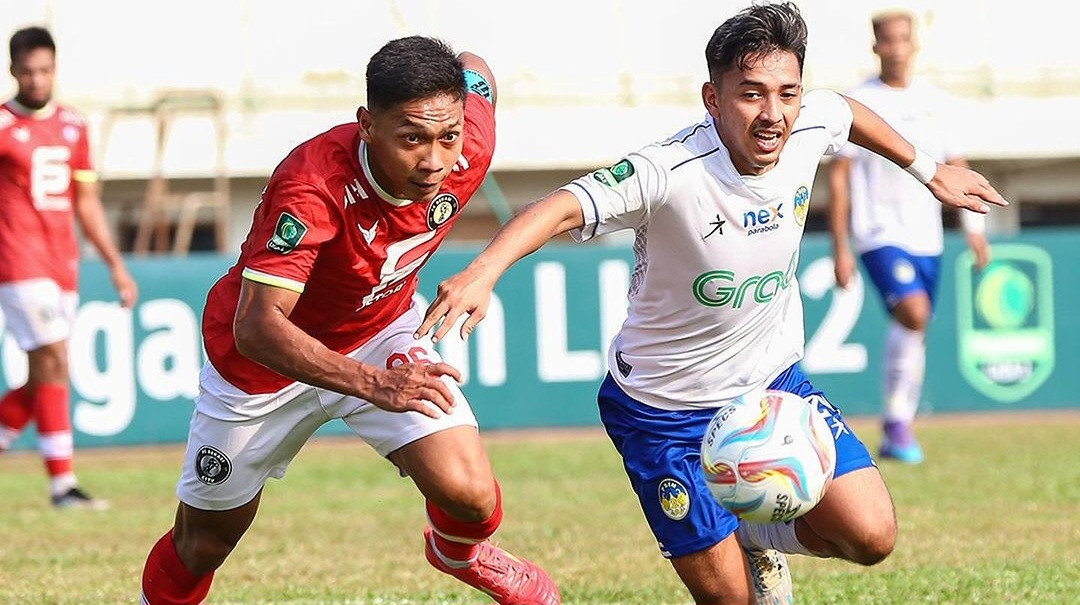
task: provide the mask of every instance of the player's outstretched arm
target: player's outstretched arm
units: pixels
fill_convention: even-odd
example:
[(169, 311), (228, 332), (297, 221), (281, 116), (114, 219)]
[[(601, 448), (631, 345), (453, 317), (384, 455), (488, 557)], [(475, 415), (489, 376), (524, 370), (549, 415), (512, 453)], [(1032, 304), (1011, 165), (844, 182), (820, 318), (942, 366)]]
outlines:
[(298, 292), (243, 279), (233, 329), (237, 350), (246, 357), (282, 375), (311, 385), (362, 398), (385, 410), (396, 412), (415, 411), (437, 418), (439, 414), (430, 404), (448, 413), (454, 405), (453, 395), (440, 377), (445, 375), (460, 381), (460, 373), (446, 363), (427, 364), (407, 363), (386, 370), (358, 362), (329, 349), (287, 319), (299, 297)]
[(943, 204), (980, 213), (988, 213), (987, 203), (1004, 206), (1009, 204), (989, 183), (987, 179), (978, 173), (966, 168), (937, 163), (924, 152), (917, 149), (874, 112), (854, 99), (845, 97), (854, 115), (849, 140), (886, 158), (903, 168), (927, 186), (933, 195)]
[(465, 269), (440, 283), (435, 300), (429, 306), (415, 337), (419, 338), (435, 328), (432, 340), (438, 342), (464, 313), (468, 315), (459, 333), (464, 340), (485, 315), (494, 285), (503, 272), (519, 259), (535, 251), (554, 236), (583, 226), (584, 219), (576, 197), (567, 191), (559, 190), (520, 209), (496, 234), (490, 243)]

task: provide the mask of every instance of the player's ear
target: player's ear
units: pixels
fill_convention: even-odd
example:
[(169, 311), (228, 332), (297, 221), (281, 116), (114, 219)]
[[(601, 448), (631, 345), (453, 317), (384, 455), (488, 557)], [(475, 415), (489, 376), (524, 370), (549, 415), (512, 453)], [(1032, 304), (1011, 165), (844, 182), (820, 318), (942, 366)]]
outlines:
[(719, 102), (718, 101), (718, 92), (715, 85), (710, 81), (706, 81), (702, 86), (702, 91), (701, 91), (703, 103), (710, 115), (715, 117), (718, 113)]
[(371, 142), (371, 131), (373, 122), (373, 118), (371, 112), (367, 108), (360, 106), (357, 111), (356, 117), (359, 128), (359, 132), (362, 140), (369, 143)]

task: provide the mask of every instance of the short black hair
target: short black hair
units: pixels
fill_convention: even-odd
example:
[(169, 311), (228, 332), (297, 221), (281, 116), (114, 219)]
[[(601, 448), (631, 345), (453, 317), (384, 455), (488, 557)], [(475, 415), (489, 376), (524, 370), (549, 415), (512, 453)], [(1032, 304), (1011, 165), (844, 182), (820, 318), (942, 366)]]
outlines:
[(411, 36), (390, 41), (372, 56), (366, 69), (367, 102), (369, 109), (374, 111), (383, 110), (404, 102), (445, 94), (463, 102), (466, 97), (463, 64), (449, 45), (438, 39), (420, 36)]
[(724, 22), (715, 30), (706, 47), (706, 59), (710, 78), (717, 82), (722, 74), (733, 68), (746, 69), (750, 61), (775, 51), (788, 51), (796, 55), (801, 75), (803, 67), (807, 40), (807, 28), (798, 8), (791, 1), (775, 4), (762, 4), (746, 8)]
[(10, 59), (14, 63), (18, 54), (34, 50), (40, 48), (47, 48), (55, 53), (56, 47), (52, 36), (48, 30), (42, 27), (32, 26), (17, 30), (10, 38), (9, 45)]

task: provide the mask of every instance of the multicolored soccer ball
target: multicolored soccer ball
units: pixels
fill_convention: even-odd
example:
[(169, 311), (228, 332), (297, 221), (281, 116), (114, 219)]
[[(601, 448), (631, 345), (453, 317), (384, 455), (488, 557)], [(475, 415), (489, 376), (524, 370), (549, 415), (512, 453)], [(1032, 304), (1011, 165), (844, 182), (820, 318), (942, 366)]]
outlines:
[(829, 426), (815, 404), (795, 394), (779, 391), (765, 390), (750, 393), (734, 400), (718, 410), (707, 427), (701, 448), (701, 460), (708, 489), (719, 503), (741, 519), (763, 523), (787, 522), (806, 514), (821, 500), (832, 478), (836, 460), (835, 446)]

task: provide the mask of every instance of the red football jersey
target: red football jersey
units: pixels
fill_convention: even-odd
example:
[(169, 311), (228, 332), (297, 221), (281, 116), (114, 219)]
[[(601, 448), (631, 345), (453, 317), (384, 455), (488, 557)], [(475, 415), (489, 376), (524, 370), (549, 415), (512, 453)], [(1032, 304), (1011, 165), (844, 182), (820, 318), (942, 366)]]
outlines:
[(0, 106), (0, 283), (45, 277), (55, 280), (63, 290), (74, 291), (77, 286), (78, 249), (74, 231), (73, 210), (75, 199), (76, 180), (96, 180), (90, 158), (86, 124), (80, 115), (67, 107), (51, 104), (38, 111), (26, 109), (12, 100)]
[(250, 394), (272, 393), (295, 381), (241, 356), (235, 346), (232, 329), (242, 278), (301, 292), (289, 320), (334, 351), (344, 354), (357, 348), (409, 309), (417, 281), (417, 273), (444, 238), (461, 210), (484, 180), (495, 145), (494, 108), (485, 98), (471, 92), (466, 98), (462, 153), (455, 167), (431, 202), (421, 203), (393, 199), (376, 184), (367, 163), (366, 150), (356, 123), (342, 124), (298, 146), (276, 168), (254, 213), (253, 223), (235, 265), (210, 289), (204, 313), (203, 338), (210, 362), (229, 383)]

